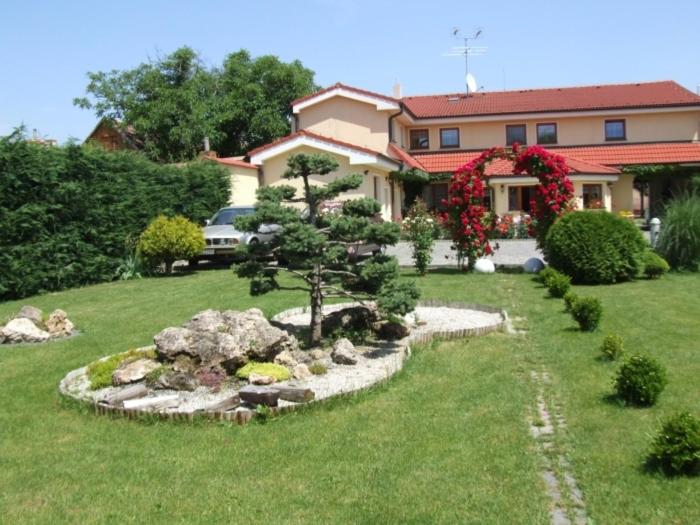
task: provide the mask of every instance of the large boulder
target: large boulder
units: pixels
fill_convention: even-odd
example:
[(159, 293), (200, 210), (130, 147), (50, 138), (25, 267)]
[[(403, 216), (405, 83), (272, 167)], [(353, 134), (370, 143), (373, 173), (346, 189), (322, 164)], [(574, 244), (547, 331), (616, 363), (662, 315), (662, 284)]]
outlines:
[(72, 334), (75, 327), (73, 323), (68, 318), (66, 312), (56, 308), (49, 316), (49, 317), (45, 323), (47, 330), (52, 337), (59, 337), (68, 336)]
[(36, 324), (30, 319), (25, 317), (14, 318), (5, 325), (0, 332), (0, 336), (6, 343), (20, 343), (25, 342), (29, 343), (44, 342), (50, 338), (50, 334), (42, 329), (38, 328)]
[(26, 305), (21, 308), (19, 312), (14, 318), (17, 319), (28, 319), (32, 321), (35, 325), (41, 327), (43, 323), (43, 312), (39, 309), (32, 306)]
[(250, 359), (258, 361), (271, 361), (278, 354), (286, 350), (293, 351), (299, 348), (295, 338), (284, 331), (271, 325), (259, 309), (254, 308), (241, 312), (229, 310), (222, 313), (225, 323), (228, 327), (228, 333), (233, 337), (239, 348), (243, 350)]
[(322, 330), (324, 334), (331, 334), (336, 331), (359, 330), (366, 330), (371, 329), (372, 325), (380, 320), (380, 316), (376, 307), (372, 305), (357, 305), (334, 311), (325, 316), (322, 322)]
[(331, 358), (334, 363), (344, 365), (356, 365), (358, 360), (355, 348), (352, 342), (345, 338), (341, 338), (334, 343), (332, 352), (331, 353)]
[(410, 327), (406, 324), (394, 321), (385, 321), (375, 325), (377, 334), (381, 339), (390, 340), (398, 340), (407, 337), (410, 333)]
[(115, 386), (119, 386), (140, 381), (144, 379), (148, 374), (161, 366), (158, 362), (152, 359), (142, 358), (132, 361), (128, 361), (120, 365), (115, 371), (112, 376), (112, 384)]

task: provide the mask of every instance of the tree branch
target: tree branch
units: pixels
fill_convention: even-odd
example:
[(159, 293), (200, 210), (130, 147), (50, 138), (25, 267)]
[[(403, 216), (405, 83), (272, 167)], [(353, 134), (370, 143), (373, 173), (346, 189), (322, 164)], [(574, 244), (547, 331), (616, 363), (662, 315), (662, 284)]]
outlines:
[(358, 302), (364, 306), (365, 304), (363, 299), (351, 293), (334, 286), (330, 285), (322, 285), (321, 289), (330, 289), (334, 291), (334, 293), (326, 293), (324, 297), (348, 297)]
[(265, 266), (262, 270), (283, 270), (293, 274), (304, 280), (307, 283), (311, 284), (311, 280), (305, 275), (299, 271), (293, 270), (283, 266)]

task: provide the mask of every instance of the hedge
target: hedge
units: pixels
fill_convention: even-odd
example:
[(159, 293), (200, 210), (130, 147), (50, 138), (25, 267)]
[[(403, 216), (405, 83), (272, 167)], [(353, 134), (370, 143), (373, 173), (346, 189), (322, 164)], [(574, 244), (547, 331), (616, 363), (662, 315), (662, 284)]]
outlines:
[(53, 147), (27, 142), (19, 131), (0, 139), (0, 288), (0, 300), (16, 299), (40, 293), (111, 280), (125, 253), (127, 241), (135, 239), (153, 218), (161, 214), (180, 214), (200, 224), (228, 201), (228, 170), (208, 160), (180, 166), (156, 164), (133, 152), (109, 152), (94, 146), (69, 145), (64, 147)]

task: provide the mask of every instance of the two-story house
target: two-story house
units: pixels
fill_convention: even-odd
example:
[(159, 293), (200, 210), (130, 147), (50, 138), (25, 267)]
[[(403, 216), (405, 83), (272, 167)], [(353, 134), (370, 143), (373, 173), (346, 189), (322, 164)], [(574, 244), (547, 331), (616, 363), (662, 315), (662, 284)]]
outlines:
[[(528, 145), (537, 144), (564, 156), (569, 166), (579, 208), (601, 207), (614, 212), (634, 210), (634, 174), (622, 169), (631, 166), (666, 165), (700, 165), (700, 97), (671, 81), (632, 84), (401, 97), (399, 92), (390, 97), (339, 83), (293, 102), (293, 133), (250, 152), (245, 159), (217, 159), (232, 171), (232, 203), (249, 204), (256, 186), (260, 185), (289, 183), (282, 178), (288, 154), (299, 152), (325, 152), (335, 157), (340, 166), (336, 176), (357, 172), (365, 174), (364, 184), (349, 196), (372, 196), (381, 203), (385, 220), (401, 218), (403, 194), (400, 184), (392, 182), (391, 172), (414, 168), (430, 174), (432, 182), (424, 187), (423, 196), (429, 206), (438, 207), (446, 195), (450, 173), (491, 146)], [(500, 214), (528, 210), (535, 179), (514, 175), (512, 164), (499, 160), (487, 169), (492, 209)], [(315, 181), (322, 184), (327, 177)]]

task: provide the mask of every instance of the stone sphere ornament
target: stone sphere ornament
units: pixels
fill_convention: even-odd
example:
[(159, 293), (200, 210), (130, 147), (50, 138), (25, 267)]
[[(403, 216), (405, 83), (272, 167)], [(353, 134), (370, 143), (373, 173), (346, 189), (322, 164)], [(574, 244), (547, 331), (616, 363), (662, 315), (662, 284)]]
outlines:
[(479, 258), (475, 263), (474, 270), (478, 273), (495, 273), (495, 264), (491, 260), (484, 258)]
[(526, 260), (522, 267), (525, 273), (538, 273), (545, 268), (545, 264), (540, 258), (533, 257)]

